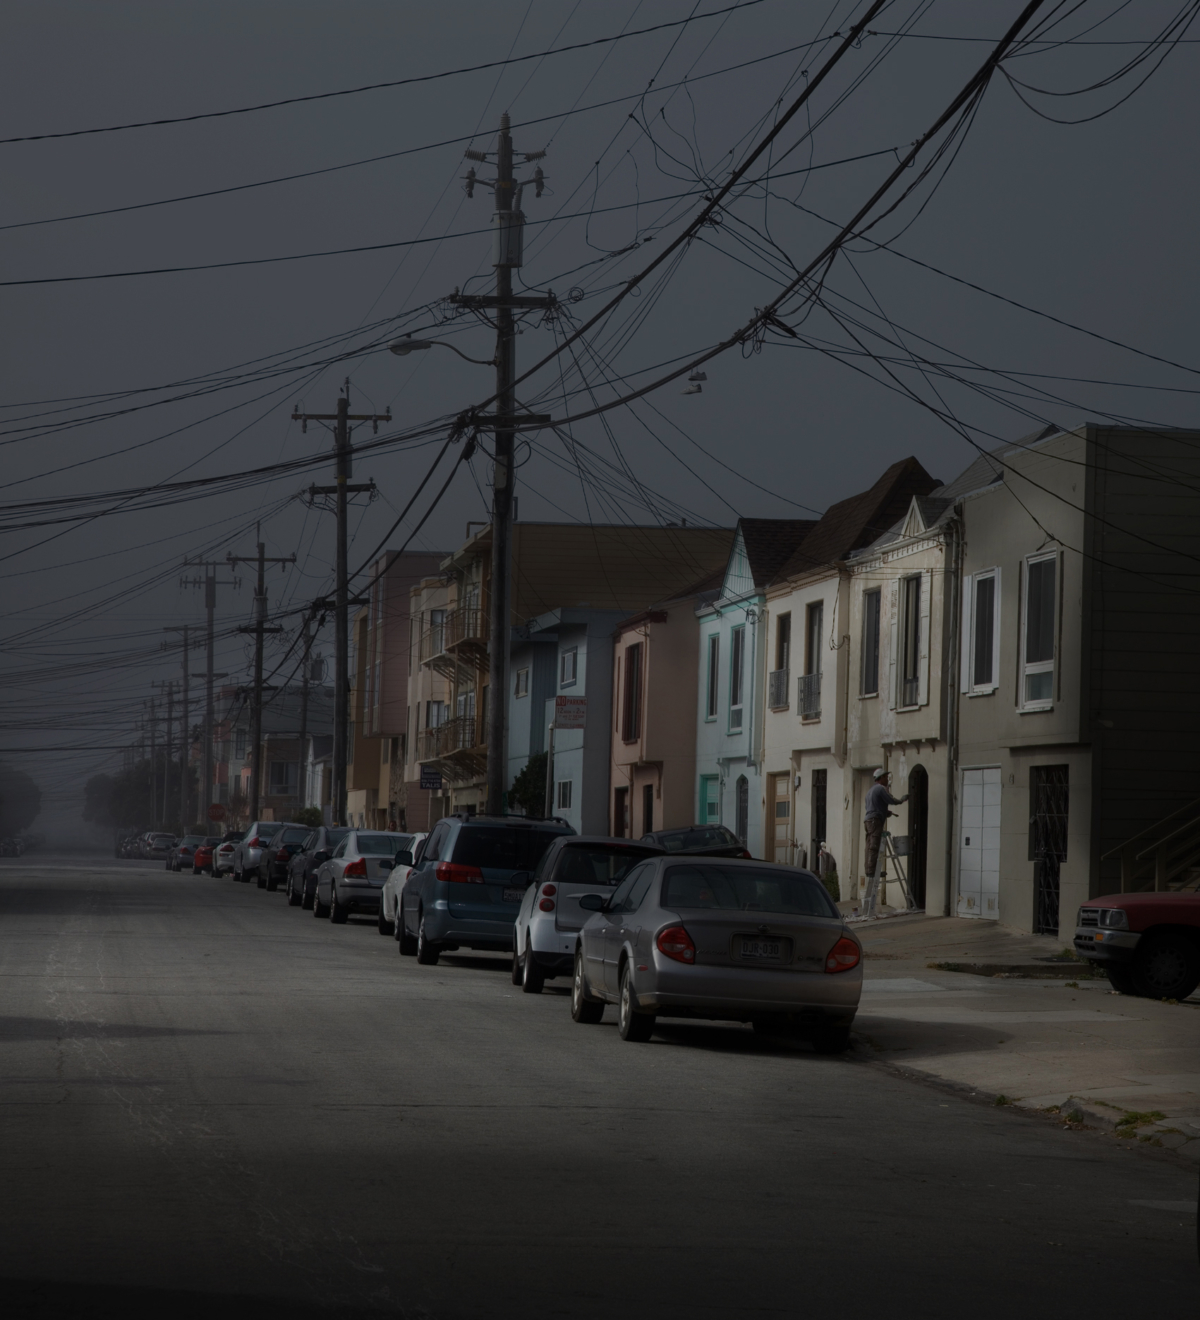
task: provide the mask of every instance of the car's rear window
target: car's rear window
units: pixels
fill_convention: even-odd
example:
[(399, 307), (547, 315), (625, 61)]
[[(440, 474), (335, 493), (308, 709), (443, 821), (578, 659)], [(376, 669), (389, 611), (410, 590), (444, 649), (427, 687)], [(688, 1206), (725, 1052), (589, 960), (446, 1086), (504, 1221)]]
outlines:
[(282, 843), (290, 844), (303, 842), (311, 831), (307, 828), (289, 828), (284, 831), (280, 841)]
[(255, 832), (258, 838), (265, 840), (271, 840), (280, 829), (280, 823), (264, 823), (259, 825)]
[(669, 852), (678, 852), (687, 849), (710, 847), (725, 847), (737, 845), (738, 840), (731, 832), (723, 827), (707, 827), (683, 830), (659, 834), (658, 839), (662, 847)]
[(581, 883), (589, 885), (610, 886), (618, 885), (639, 861), (658, 853), (639, 848), (596, 845), (586, 846), (565, 846), (554, 873), (554, 879), (559, 883)]
[(533, 871), (544, 852), (564, 832), (529, 828), (507, 828), (503, 826), (478, 826), (464, 828), (458, 833), (452, 860), (456, 863), (486, 868)]
[(208, 847), (214, 847), (220, 844), (221, 839), (217, 837), (209, 837), (204, 839), (203, 846)]
[(840, 914), (824, 886), (815, 876), (777, 868), (726, 867), (710, 865), (675, 865), (667, 869), (664, 881), (662, 905), (669, 909), (701, 909), (775, 913), (837, 918)]
[(174, 836), (167, 834), (156, 834), (151, 837), (152, 842), (173, 842)]
[(411, 842), (411, 836), (407, 835), (387, 833), (357, 833), (357, 848), (360, 855), (375, 856), (391, 856), (401, 849), (407, 850)]
[(200, 836), (187, 835), (181, 842), (181, 847), (195, 847), (204, 843), (204, 838)]

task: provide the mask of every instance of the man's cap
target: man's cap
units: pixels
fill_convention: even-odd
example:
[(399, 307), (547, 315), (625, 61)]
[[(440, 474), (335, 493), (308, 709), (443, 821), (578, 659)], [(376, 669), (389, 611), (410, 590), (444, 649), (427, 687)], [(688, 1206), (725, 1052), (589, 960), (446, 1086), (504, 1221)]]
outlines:
[(874, 771), (873, 779), (878, 780), (886, 776), (888, 772), (884, 768), (879, 768)]

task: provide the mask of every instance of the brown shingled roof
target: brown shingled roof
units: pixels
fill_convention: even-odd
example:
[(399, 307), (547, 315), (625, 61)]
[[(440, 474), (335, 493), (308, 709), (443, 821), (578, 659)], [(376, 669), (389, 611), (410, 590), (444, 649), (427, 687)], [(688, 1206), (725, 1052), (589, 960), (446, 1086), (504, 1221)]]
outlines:
[(786, 578), (841, 559), (854, 550), (871, 543), (905, 515), (913, 497), (923, 498), (939, 486), (915, 458), (911, 456), (890, 466), (869, 489), (830, 506), (811, 532), (779, 568), (776, 578)]
[(741, 518), (738, 522), (755, 586), (760, 587), (772, 580), (781, 568), (820, 524), (817, 520)]

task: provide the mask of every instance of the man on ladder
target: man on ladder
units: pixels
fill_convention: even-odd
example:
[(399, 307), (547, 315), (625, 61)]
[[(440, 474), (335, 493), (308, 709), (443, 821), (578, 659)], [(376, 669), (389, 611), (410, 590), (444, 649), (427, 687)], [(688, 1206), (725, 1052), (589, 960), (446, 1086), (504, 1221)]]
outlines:
[(907, 794), (900, 799), (894, 798), (889, 791), (890, 775), (882, 767), (874, 771), (874, 784), (867, 794), (865, 812), (866, 851), (865, 872), (868, 883), (875, 878), (878, 869), (880, 848), (883, 838), (886, 819), (893, 814), (889, 810), (890, 805), (901, 805), (909, 799)]

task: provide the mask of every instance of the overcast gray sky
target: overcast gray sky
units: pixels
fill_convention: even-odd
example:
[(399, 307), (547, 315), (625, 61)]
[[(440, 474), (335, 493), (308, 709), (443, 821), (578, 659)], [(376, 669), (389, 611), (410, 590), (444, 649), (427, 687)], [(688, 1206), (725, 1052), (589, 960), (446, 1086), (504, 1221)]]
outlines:
[[(439, 3), (70, 3), (9, 1), (0, 18), (0, 137), (53, 133), (220, 110), (457, 69), (693, 17), (692, 23), (560, 55), (394, 88), (196, 122), (1, 145), (0, 281), (242, 261), (369, 245), (411, 244), (363, 253), (174, 274), (3, 287), (0, 440), (4, 440), (5, 712), (0, 748), (126, 743), (151, 681), (177, 675), (177, 656), (159, 653), (162, 626), (202, 621), (200, 594), (178, 586), (184, 556), (250, 552), (259, 517), (270, 554), (298, 553), (297, 568), (270, 577), (272, 608), (300, 604), (329, 588), (333, 521), (293, 497), (327, 470), (302, 470), (160, 508), (114, 496), (94, 521), (8, 528), (13, 505), (229, 473), (318, 453), (330, 437), (289, 421), (293, 405), (332, 412), (341, 377), (350, 374), (354, 410), (391, 409), (398, 428), (418, 428), (488, 396), (491, 373), (438, 350), (402, 359), (377, 351), (321, 367), (323, 339), (358, 349), (400, 330), (449, 337), (472, 357), (491, 357), (490, 333), (437, 305), (455, 286), (488, 287), (490, 194), (463, 195), (464, 146), (488, 149), (501, 111), (511, 112), (518, 150), (545, 150), (546, 196), (527, 195), (526, 285), (562, 296), (577, 324), (678, 232), (836, 47), (831, 41), (867, 4), (760, 1), (708, 19), (732, 0), (443, 0)], [(966, 365), (988, 395), (890, 363), (899, 380), (958, 419), (982, 445), (1054, 423), (1113, 417), (1195, 425), (1195, 44), (1182, 43), (1123, 106), (1073, 127), (1039, 118), (998, 75), (941, 167), (871, 234), (936, 271), (859, 242), (832, 267), (821, 305), (789, 317), (807, 337), (712, 361), (702, 395), (684, 396), (680, 382), (574, 429), (579, 449), (548, 433), (521, 452), (521, 519), (619, 521), (804, 516), (869, 484), (890, 461), (911, 454), (947, 481), (977, 452), (949, 424), (872, 377), (890, 379), (862, 350)], [(809, 105), (779, 139), (768, 183), (750, 191), (571, 356), (521, 387), (520, 398), (556, 412), (612, 397), (604, 382), (702, 351), (746, 321), (847, 219), (954, 96), (1022, 7), (1014, 0), (959, 4), (893, 0)], [(1088, 0), (1048, 35), (1072, 43), (1031, 49), (1005, 66), (1024, 83), (1063, 92), (1106, 78), (1191, 5)], [(355, 479), (375, 478), (381, 497), (355, 515), (355, 563), (381, 540), (434, 454), (427, 441), (360, 458)], [(95, 753), (14, 755), (48, 791), (43, 828), (78, 816), (81, 780), (118, 760)], [(412, 546), (448, 549), (485, 510), (487, 463), (482, 454), (459, 476)], [(1028, 95), (1049, 115), (1078, 119), (1113, 107), (1157, 62), (1157, 55), (1120, 82), (1079, 97)], [(1010, 306), (936, 273), (941, 271), (1186, 368), (1173, 368)], [(525, 326), (518, 357), (528, 365), (560, 342), (567, 322)], [(90, 218), (24, 224), (227, 188), (227, 194)], [(249, 588), (220, 594), (221, 626), (237, 625), (251, 609)], [(240, 187), (399, 152), (410, 154), (269, 186)], [(244, 673), (246, 644), (223, 640), (218, 668)], [(215, 372), (222, 389), (154, 389)], [(262, 376), (271, 354), (286, 371)]]

